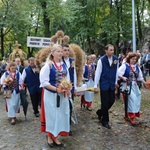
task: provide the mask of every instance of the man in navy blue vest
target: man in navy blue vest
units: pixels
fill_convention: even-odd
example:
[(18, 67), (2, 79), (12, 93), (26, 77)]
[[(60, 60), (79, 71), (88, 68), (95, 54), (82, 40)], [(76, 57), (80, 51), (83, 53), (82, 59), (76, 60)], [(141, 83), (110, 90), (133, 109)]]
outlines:
[(35, 116), (38, 117), (39, 117), (38, 105), (40, 104), (41, 100), (41, 91), (39, 77), (39, 72), (35, 64), (35, 59), (34, 57), (30, 57), (28, 60), (29, 66), (26, 67), (23, 71), (22, 75), (22, 79), (25, 84), (27, 87), (30, 94), (30, 96), (34, 112)]
[(111, 127), (109, 124), (109, 113), (108, 111), (114, 103), (115, 99), (115, 88), (117, 84), (117, 71), (119, 63), (118, 64), (118, 59), (115, 55), (114, 57), (114, 46), (110, 44), (108, 44), (105, 48), (105, 52), (106, 54), (99, 59), (98, 62), (95, 75), (95, 83), (94, 85), (95, 91), (96, 93), (98, 91), (97, 86), (99, 81), (100, 86), (101, 102), (101, 110), (100, 108), (97, 112), (98, 117), (102, 124), (102, 126), (107, 127), (105, 128), (111, 129)]
[[(73, 87), (71, 91), (72, 96), (72, 100), (74, 100), (74, 94), (76, 94), (76, 85), (77, 81), (76, 76), (75, 63), (73, 58), (69, 57), (69, 45), (67, 44), (62, 44), (63, 51), (63, 55), (62, 59), (67, 68), (69, 72), (70, 80), (73, 85)], [(70, 125), (71, 123), (72, 108), (71, 102), (70, 105)], [(72, 135), (72, 131), (70, 130), (69, 134)]]

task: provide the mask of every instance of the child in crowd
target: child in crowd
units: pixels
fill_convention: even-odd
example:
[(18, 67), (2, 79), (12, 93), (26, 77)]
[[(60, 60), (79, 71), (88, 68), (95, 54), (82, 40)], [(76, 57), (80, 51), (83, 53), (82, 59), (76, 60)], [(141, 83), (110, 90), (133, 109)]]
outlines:
[[(87, 87), (87, 88), (92, 87), (94, 87), (94, 82), (95, 68), (93, 62), (92, 64), (93, 60), (91, 55), (89, 55), (88, 57), (87, 55), (86, 61), (86, 65), (85, 63), (84, 69), (83, 80), (84, 80)], [(91, 111), (92, 109), (92, 102), (94, 95), (94, 93), (90, 91), (85, 91), (84, 95), (81, 97), (81, 108), (83, 104), (84, 108), (86, 104), (87, 106), (87, 110)]]

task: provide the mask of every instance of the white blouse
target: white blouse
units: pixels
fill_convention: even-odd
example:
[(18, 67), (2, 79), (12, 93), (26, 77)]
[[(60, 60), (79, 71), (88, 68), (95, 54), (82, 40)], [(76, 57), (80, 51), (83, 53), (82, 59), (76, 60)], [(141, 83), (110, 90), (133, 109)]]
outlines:
[[(117, 73), (118, 75), (118, 77), (120, 77), (124, 75), (126, 68), (126, 64), (129, 65), (128, 63), (126, 63), (122, 64), (119, 68)], [(144, 80), (142, 72), (140, 68), (139, 67), (138, 65), (139, 71), (139, 72), (137, 80), (140, 81)], [(136, 69), (136, 65), (131, 65), (131, 66), (133, 69), (134, 72)]]
[[(40, 72), (40, 77), (39, 75), (40, 81), (40, 87), (44, 87), (50, 84), (49, 81), (50, 69), (50, 65), (46, 63), (42, 68)], [(66, 79), (69, 80), (70, 80), (68, 69), (66, 67), (67, 71), (67, 74)], [(61, 63), (56, 63), (58, 66), (62, 64), (63, 63), (59, 64)]]

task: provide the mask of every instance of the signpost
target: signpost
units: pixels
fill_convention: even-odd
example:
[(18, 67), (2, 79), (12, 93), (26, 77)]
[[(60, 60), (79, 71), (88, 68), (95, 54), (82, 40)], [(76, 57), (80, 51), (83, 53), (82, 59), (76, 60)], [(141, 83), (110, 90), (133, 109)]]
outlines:
[(135, 7), (134, 3), (135, 5), (134, 0), (132, 0), (132, 33), (133, 41), (132, 39), (133, 47), (133, 52), (136, 52), (136, 34), (135, 21)]
[(52, 43), (50, 38), (39, 37), (35, 37), (29, 36), (27, 38), (27, 47), (31, 47), (42, 48), (50, 46)]

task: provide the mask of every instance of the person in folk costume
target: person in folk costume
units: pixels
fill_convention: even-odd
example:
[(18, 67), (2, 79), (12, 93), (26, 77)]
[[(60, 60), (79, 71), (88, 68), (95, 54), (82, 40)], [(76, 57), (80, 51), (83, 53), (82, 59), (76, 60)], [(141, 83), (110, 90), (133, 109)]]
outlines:
[(33, 108), (34, 113), (36, 117), (40, 117), (39, 116), (38, 104), (39, 106), (41, 102), (41, 90), (40, 85), (39, 74), (39, 70), (36, 65), (35, 63), (35, 59), (34, 57), (30, 57), (28, 60), (29, 65), (26, 67), (24, 69), (22, 73), (22, 79), (24, 83), (27, 87), (30, 94), (30, 96)]
[[(17, 70), (16, 72), (16, 66), (15, 62), (10, 62), (7, 67), (7, 71), (5, 72), (4, 73), (1, 78), (1, 84), (3, 85), (4, 91), (7, 90), (11, 90), (12, 94), (11, 92), (11, 96), (10, 98), (6, 98), (6, 110), (8, 113), (8, 117), (11, 118), (11, 124), (14, 125), (15, 125), (16, 121), (16, 113), (19, 112), (20, 112), (20, 91), (22, 88), (20, 85), (22, 84), (21, 75)], [(12, 82), (9, 83), (5, 82), (8, 77), (12, 79)]]
[[(48, 136), (47, 142), (50, 147), (58, 146), (59, 147), (63, 147), (64, 145), (58, 140), (59, 136), (67, 136), (69, 135), (70, 127), (69, 119), (70, 117), (70, 113), (68, 97), (63, 95), (62, 91), (58, 87), (60, 84), (61, 80), (65, 77), (69, 80), (69, 73), (66, 67), (66, 66), (62, 61), (62, 54), (63, 56), (62, 50), (62, 46), (57, 44), (54, 44), (51, 50), (51, 52), (49, 56), (48, 56), (45, 64), (42, 68), (40, 72), (40, 81), (41, 85), (39, 86), (43, 87), (42, 99), (41, 112), (41, 132), (46, 132)], [(57, 105), (57, 98), (58, 94), (60, 98), (59, 105), (58, 107)], [(68, 91), (69, 95), (70, 94), (72, 92)]]
[[(76, 79), (77, 75), (76, 74), (75, 63), (74, 58), (69, 57), (69, 45), (67, 44), (62, 44), (63, 54), (62, 60), (66, 66), (69, 72), (69, 74), (70, 80), (73, 86), (72, 90), (71, 91), (72, 96), (72, 100), (74, 100), (74, 95), (76, 95), (77, 77)], [(69, 100), (70, 110), (70, 126), (71, 124), (72, 108), (71, 102)], [(69, 135), (72, 135), (72, 131), (70, 129)]]
[(126, 63), (122, 64), (123, 65), (119, 67), (118, 72), (118, 77), (124, 81), (128, 81), (130, 84), (131, 88), (131, 92), (128, 96), (128, 103), (127, 112), (127, 116), (124, 117), (125, 120), (130, 121), (132, 125), (134, 125), (138, 123), (134, 121), (136, 117), (140, 117), (140, 110), (141, 96), (141, 92), (137, 83), (137, 81), (142, 81), (142, 82), (145, 86), (145, 81), (144, 81), (142, 73), (140, 68), (137, 63), (139, 58), (139, 55), (135, 53), (131, 52), (129, 52), (126, 58)]
[[(95, 68), (94, 64), (91, 62), (93, 62), (92, 55), (90, 55), (86, 57), (86, 63), (84, 67), (83, 79), (87, 87), (87, 88), (94, 87), (94, 82)], [(81, 108), (83, 104), (84, 108), (85, 106), (86, 104), (87, 106), (87, 110), (91, 111), (92, 109), (92, 101), (94, 96), (94, 92), (89, 91), (85, 91), (84, 93), (85, 94), (81, 96)]]
[(95, 92), (99, 91), (98, 90), (97, 88), (98, 82), (100, 83), (100, 87), (101, 105), (101, 109), (97, 110), (97, 112), (96, 112), (100, 121), (102, 124), (102, 126), (107, 127), (105, 128), (111, 129), (111, 127), (109, 124), (109, 112), (108, 112), (110, 108), (111, 108), (115, 101), (115, 89), (117, 86), (117, 71), (119, 64), (118, 59), (114, 54), (114, 46), (111, 44), (107, 44), (105, 48), (105, 52), (106, 54), (99, 59), (96, 70), (95, 75), (95, 80), (94, 78), (95, 83), (94, 84)]

